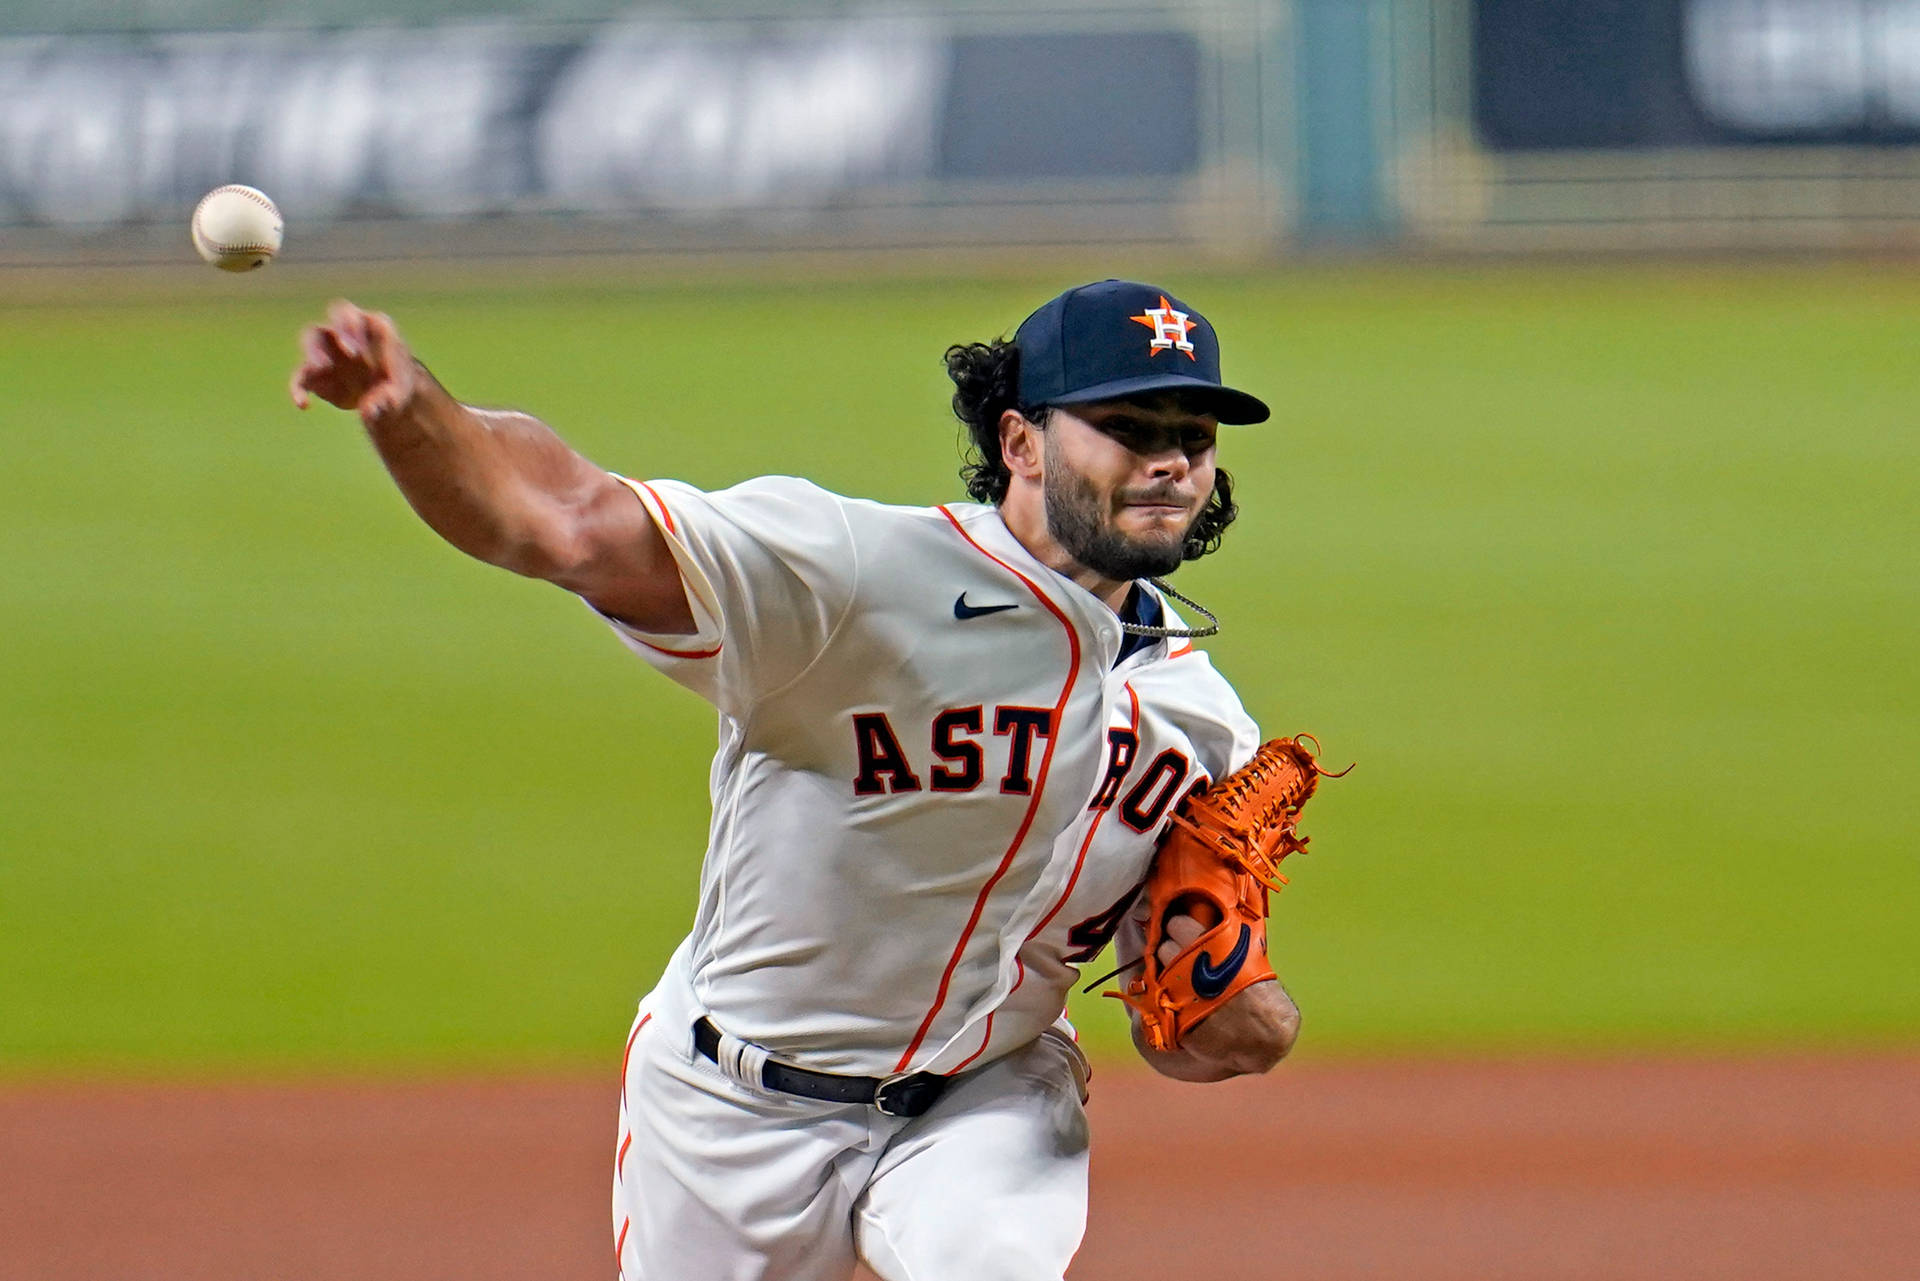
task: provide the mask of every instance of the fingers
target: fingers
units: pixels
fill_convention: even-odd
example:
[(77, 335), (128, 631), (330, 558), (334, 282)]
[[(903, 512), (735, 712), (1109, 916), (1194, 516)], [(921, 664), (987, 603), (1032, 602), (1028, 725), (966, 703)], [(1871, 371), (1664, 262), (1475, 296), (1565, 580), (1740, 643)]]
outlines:
[(1177, 915), (1169, 919), (1166, 932), (1169, 939), (1183, 946), (1191, 943), (1201, 937), (1206, 931), (1207, 927), (1194, 917), (1187, 915)]
[(307, 381), (317, 370), (314, 354), (317, 338), (316, 326), (308, 326), (302, 330), (300, 341), (303, 359), (301, 364), (297, 365), (289, 380), (289, 396), (296, 408), (302, 410), (308, 408), (310, 401), (307, 391)]
[(333, 399), (329, 392), (335, 382), (345, 354), (336, 334), (330, 329), (320, 326), (307, 326), (301, 331), (300, 344), (303, 362), (292, 375), (289, 386), (290, 395), (297, 408), (306, 409), (310, 401), (308, 391), (318, 391), (324, 398)]
[(365, 417), (399, 408), (411, 393), (410, 363), (396, 329), (387, 316), (368, 312), (345, 299), (337, 299), (328, 304), (326, 324), (304, 328), (300, 341), (303, 362), (289, 381), (289, 394), (295, 406), (304, 409), (310, 404), (311, 393), (342, 409), (358, 409)]
[(370, 360), (380, 377), (360, 407), (363, 418), (370, 421), (379, 416), (403, 409), (414, 393), (416, 386), (412, 361), (390, 318), (383, 313), (362, 313), (364, 336), (368, 344)]
[(1156, 951), (1156, 956), (1162, 965), (1168, 965), (1189, 946), (1205, 934), (1208, 928), (1191, 915), (1177, 914), (1169, 917), (1166, 923), (1165, 937)]
[(396, 349), (400, 346), (396, 330), (390, 318), (383, 313), (363, 313), (361, 318), (370, 353), (380, 367), (391, 372), (395, 364)]
[(331, 336), (319, 326), (310, 325), (302, 329), (300, 337), (302, 361), (291, 377), (289, 387), (291, 399), (297, 408), (305, 410), (311, 402), (308, 393), (315, 380), (326, 373), (333, 363), (332, 350), (337, 350), (331, 342)]
[(342, 299), (335, 299), (328, 307), (329, 328), (333, 331), (346, 355), (357, 359), (369, 352), (370, 344), (367, 334), (367, 313), (350, 302)]

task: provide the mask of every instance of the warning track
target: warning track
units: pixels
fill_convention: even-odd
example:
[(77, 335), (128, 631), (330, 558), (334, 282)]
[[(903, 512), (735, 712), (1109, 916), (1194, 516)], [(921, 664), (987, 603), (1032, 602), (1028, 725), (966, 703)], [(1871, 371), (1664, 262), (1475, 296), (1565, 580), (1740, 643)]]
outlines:
[[(1920, 1246), (1920, 1053), (1856, 1057), (1289, 1063), (1268, 1079), (1187, 1087), (1109, 1066), (1094, 1080), (1094, 1193), (1089, 1237), (1071, 1275), (1078, 1281), (1163, 1281), (1170, 1276), (1345, 1278), (1753, 1281), (1904, 1274)], [(613, 1270), (608, 1220), (616, 1082), (606, 1078), (216, 1085), (46, 1084), (0, 1088), (0, 1201), (10, 1212), (0, 1239), (0, 1274), (50, 1281), (96, 1277), (372, 1281), (610, 1278)]]

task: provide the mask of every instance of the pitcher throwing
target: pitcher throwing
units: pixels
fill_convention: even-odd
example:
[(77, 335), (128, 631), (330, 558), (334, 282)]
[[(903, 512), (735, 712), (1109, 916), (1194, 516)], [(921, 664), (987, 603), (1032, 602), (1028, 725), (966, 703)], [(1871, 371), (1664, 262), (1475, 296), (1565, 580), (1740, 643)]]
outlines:
[[(1117, 936), (1138, 1049), (1162, 1074), (1199, 1082), (1270, 1070), (1295, 1041), (1299, 1014), (1266, 963), (1264, 868), (1235, 849), (1284, 853), (1315, 770), (1285, 780), (1232, 689), (1190, 639), (1210, 631), (1177, 612), (1164, 576), (1218, 546), (1235, 513), (1228, 474), (1216, 468), (1217, 425), (1264, 422), (1266, 405), (1221, 383), (1217, 337), (1200, 313), (1161, 288), (1111, 279), (1061, 293), (1004, 340), (952, 346), (945, 357), (975, 453), (962, 471), (971, 502), (911, 508), (840, 497), (799, 478), (763, 477), (717, 492), (611, 474), (578, 455), (535, 418), (459, 404), (410, 353), (389, 318), (342, 303), (306, 334), (291, 393), (356, 411), (394, 480), (423, 521), (463, 552), (580, 595), (635, 654), (719, 709), (710, 833), (694, 925), (636, 1016), (624, 1061), (612, 1224), (625, 1281), (846, 1281), (858, 1258), (888, 1281), (1059, 1281), (1083, 1236), (1087, 1199), (1086, 1065), (1062, 1010), (1078, 971)], [(1214, 893), (1142, 892), (1175, 812), (1225, 868)], [(1206, 818), (1283, 824), (1286, 838), (1205, 836)], [(1218, 804), (1187, 801), (1219, 779)]]

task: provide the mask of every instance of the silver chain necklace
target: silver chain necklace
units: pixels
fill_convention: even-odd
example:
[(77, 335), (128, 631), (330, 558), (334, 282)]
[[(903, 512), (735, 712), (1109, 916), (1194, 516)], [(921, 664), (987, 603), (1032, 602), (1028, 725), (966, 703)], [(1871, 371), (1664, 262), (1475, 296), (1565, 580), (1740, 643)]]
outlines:
[(1215, 635), (1221, 630), (1218, 618), (1205, 607), (1185, 596), (1159, 578), (1148, 578), (1148, 582), (1155, 588), (1205, 617), (1209, 625), (1201, 628), (1179, 628), (1131, 623), (1121, 619), (1120, 625), (1122, 632), (1131, 635), (1159, 638), (1200, 638)]

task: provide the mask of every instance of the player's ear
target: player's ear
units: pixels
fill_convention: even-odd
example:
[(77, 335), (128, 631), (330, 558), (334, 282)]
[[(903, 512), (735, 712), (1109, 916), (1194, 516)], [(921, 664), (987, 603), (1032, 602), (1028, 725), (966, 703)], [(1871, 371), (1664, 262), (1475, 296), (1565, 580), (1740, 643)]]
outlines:
[(1002, 461), (1013, 476), (1035, 481), (1041, 477), (1044, 446), (1041, 436), (1042, 428), (1021, 414), (1018, 410), (1008, 409), (1002, 415), (999, 424)]

